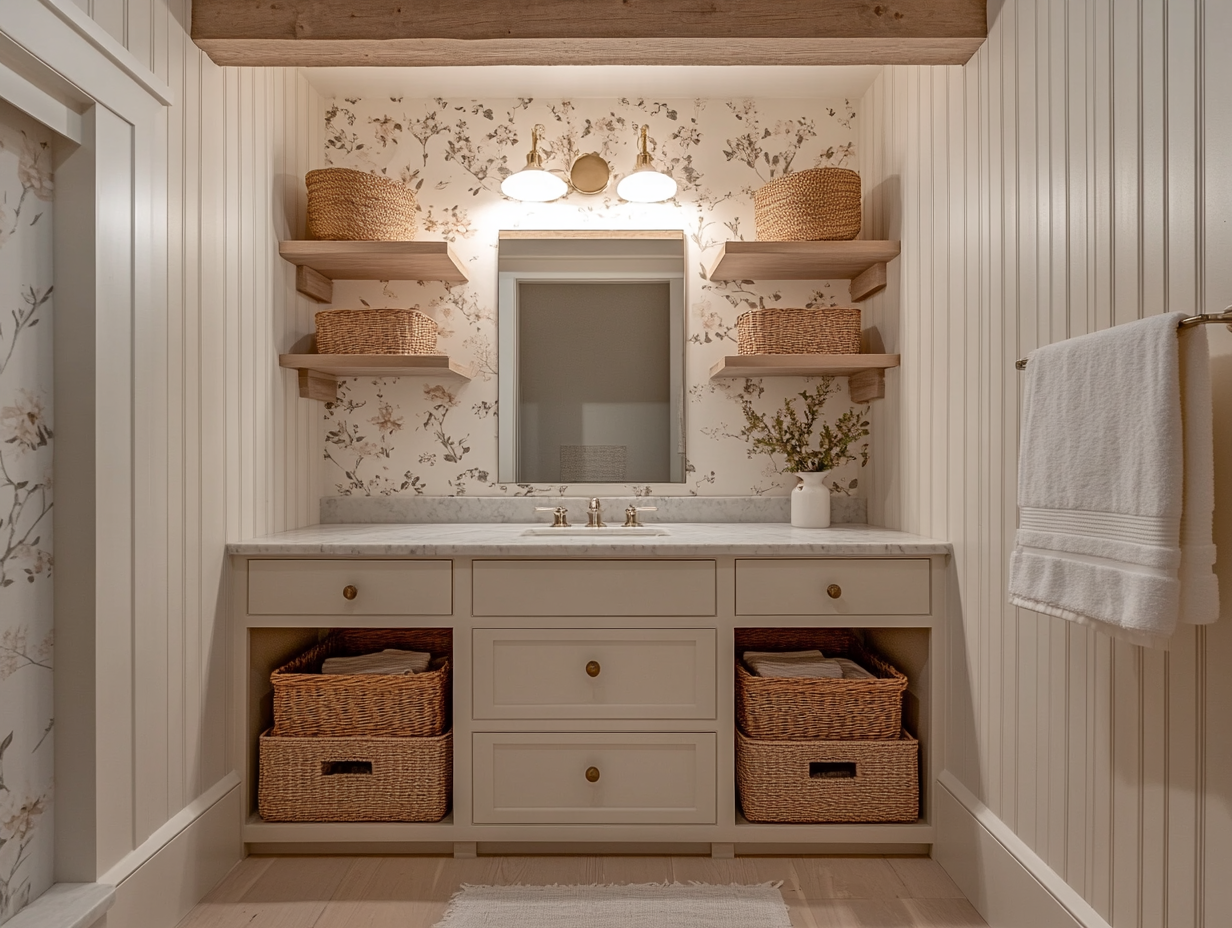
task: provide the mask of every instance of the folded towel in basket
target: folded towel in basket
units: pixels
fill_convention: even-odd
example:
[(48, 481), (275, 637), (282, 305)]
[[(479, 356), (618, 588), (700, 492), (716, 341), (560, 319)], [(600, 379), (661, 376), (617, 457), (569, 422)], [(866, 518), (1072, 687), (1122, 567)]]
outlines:
[(826, 659), (820, 650), (807, 650), (791, 652), (745, 652), (743, 658), (746, 664), (756, 675), (764, 677), (797, 678), (840, 678), (844, 675), (841, 666), (834, 661)]
[(408, 675), (427, 671), (431, 661), (431, 653), (393, 649), (386, 649), (380, 652), (359, 655), (327, 658), (323, 663), (321, 673), (331, 675), (377, 674), (382, 675)]

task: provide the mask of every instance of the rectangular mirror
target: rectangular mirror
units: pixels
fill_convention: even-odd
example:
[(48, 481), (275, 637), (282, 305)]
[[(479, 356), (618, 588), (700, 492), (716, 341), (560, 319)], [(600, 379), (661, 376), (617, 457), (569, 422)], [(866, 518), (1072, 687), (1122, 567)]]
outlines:
[(504, 232), (500, 235), (498, 301), (499, 481), (511, 483), (574, 484), (649, 484), (685, 481), (684, 244), (682, 232)]

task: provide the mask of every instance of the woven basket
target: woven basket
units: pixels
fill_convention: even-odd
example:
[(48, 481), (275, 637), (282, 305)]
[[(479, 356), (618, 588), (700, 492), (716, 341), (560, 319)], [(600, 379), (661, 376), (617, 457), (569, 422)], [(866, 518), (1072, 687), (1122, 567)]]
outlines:
[[(420, 737), (438, 736), (448, 728), (452, 634), (451, 629), (350, 629), (333, 632), (324, 640), (271, 674), (274, 696), (275, 737), (353, 737), (357, 736)], [(410, 675), (343, 674), (326, 676), (319, 671), (325, 658), (335, 656), (348, 656), (379, 651), (387, 648), (427, 651), (435, 655), (427, 672)]]
[(424, 355), (436, 353), (438, 327), (433, 319), (414, 309), (367, 309), (363, 310), (326, 310), (315, 314), (317, 351), (322, 354)]
[[(844, 629), (738, 629), (736, 635), (736, 709), (738, 726), (754, 739), (773, 741), (820, 739), (839, 741), (894, 739), (902, 727), (903, 696), (908, 684), (906, 676), (861, 644), (854, 634)], [(746, 650), (798, 650), (818, 648), (828, 657), (850, 658), (874, 675), (877, 679), (806, 679), (763, 677), (750, 674), (739, 657)]]
[(417, 225), (416, 198), (413, 190), (388, 178), (344, 168), (327, 168), (310, 171), (306, 174), (307, 204), (306, 230), (308, 239), (344, 241), (408, 241), (414, 238)]
[(848, 169), (828, 167), (789, 173), (768, 182), (754, 193), (755, 220), (757, 240), (765, 241), (833, 241), (854, 239), (861, 230), (861, 185), (859, 173)]
[(746, 311), (738, 316), (736, 322), (738, 334), (738, 355), (789, 354), (859, 354), (861, 345), (861, 311), (857, 308), (804, 309), (779, 307)]
[(435, 822), (446, 816), (450, 801), (452, 765), (452, 732), (433, 738), (323, 738), (279, 737), (267, 732), (259, 740), (258, 812), (265, 821), (331, 822), (339, 821)]
[(783, 823), (870, 822), (915, 823), (919, 814), (919, 742), (904, 731), (892, 740), (869, 742), (831, 741), (757, 741), (738, 731), (736, 748), (737, 782), (743, 814), (751, 822)]

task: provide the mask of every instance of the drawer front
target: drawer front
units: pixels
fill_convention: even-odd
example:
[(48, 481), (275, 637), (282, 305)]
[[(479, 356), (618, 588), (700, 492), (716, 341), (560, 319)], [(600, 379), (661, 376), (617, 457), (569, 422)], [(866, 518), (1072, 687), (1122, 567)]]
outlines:
[(474, 630), (474, 717), (478, 719), (714, 719), (716, 704), (716, 633), (714, 629), (520, 629), (514, 630), (478, 629)]
[[(248, 565), (248, 612), (255, 615), (452, 615), (452, 562), (448, 560), (358, 560), (253, 560)], [(348, 599), (348, 587), (354, 595)]]
[(714, 560), (526, 560), (475, 561), (473, 567), (473, 615), (487, 616), (713, 616), (716, 611), (716, 569)]
[(704, 733), (589, 734), (585, 733), (474, 733), (474, 821), (478, 823), (571, 824), (713, 824), (716, 820), (716, 734)]
[(736, 561), (736, 615), (921, 615), (930, 612), (930, 575), (928, 559), (741, 559)]

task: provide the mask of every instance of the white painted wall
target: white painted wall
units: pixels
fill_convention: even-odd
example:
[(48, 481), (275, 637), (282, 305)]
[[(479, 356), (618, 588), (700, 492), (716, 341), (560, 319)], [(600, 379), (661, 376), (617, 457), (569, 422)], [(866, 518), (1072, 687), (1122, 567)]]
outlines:
[[(888, 290), (867, 304), (889, 350), (904, 354), (883, 404), (876, 404), (870, 521), (951, 540), (956, 551), (945, 767), (1105, 920), (1116, 927), (1226, 925), (1232, 897), (1227, 868), (1232, 855), (1232, 685), (1232, 333), (1211, 331), (1218, 375), (1219, 511), (1224, 617), (1211, 629), (1182, 628), (1168, 654), (1129, 647), (1077, 626), (1007, 606), (1006, 571), (1016, 522), (1015, 483), (1021, 379), (1012, 362), (1037, 346), (1163, 311), (1219, 311), (1232, 301), (1232, 106), (1226, 89), (1232, 81), (1232, 4), (1210, 0), (991, 0), (989, 41), (965, 68), (888, 68), (862, 101), (861, 162), (868, 196), (866, 233), (904, 241)], [(957, 875), (969, 892), (991, 877), (972, 864)], [(938, 856), (958, 860), (960, 849), (938, 847)]]

